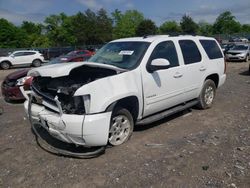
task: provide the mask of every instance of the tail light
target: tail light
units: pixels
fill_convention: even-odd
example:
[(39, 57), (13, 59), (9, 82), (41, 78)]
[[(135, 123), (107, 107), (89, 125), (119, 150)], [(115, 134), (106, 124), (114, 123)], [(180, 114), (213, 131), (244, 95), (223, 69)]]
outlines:
[(226, 74), (227, 66), (226, 58), (224, 56), (224, 74)]

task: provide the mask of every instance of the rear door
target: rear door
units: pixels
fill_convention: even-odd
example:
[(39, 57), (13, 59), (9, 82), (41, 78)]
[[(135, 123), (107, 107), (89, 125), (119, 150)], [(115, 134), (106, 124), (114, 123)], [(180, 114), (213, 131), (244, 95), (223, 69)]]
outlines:
[(184, 40), (179, 40), (179, 44), (182, 54), (184, 66), (183, 70), (185, 75), (184, 84), (184, 97), (185, 101), (187, 101), (198, 97), (200, 92), (201, 84), (202, 83), (203, 83), (205, 72), (207, 71), (207, 67), (195, 41), (190, 39), (182, 39)]

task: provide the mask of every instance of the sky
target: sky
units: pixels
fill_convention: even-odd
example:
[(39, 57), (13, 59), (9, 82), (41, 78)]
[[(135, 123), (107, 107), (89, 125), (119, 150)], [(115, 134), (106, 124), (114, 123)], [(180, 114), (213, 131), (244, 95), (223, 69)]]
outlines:
[(80, 11), (83, 12), (89, 8), (93, 11), (97, 11), (102, 7), (110, 13), (117, 9), (123, 12), (133, 9), (137, 10), (144, 14), (144, 18), (153, 20), (158, 26), (165, 22), (174, 20), (179, 22), (182, 16), (186, 14), (192, 17), (196, 22), (203, 21), (210, 23), (213, 23), (220, 13), (228, 10), (232, 12), (232, 13), (241, 24), (250, 24), (250, 0), (0, 0), (0, 18), (4, 18), (16, 25), (20, 25), (24, 21), (30, 21), (38, 23), (42, 23), (47, 15), (58, 14), (62, 12), (66, 13), (68, 15), (73, 15)]

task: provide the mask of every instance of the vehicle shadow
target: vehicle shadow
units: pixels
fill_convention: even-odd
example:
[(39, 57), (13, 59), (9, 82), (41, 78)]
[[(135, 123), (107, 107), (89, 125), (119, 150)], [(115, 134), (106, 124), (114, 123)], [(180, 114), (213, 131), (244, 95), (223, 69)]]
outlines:
[(248, 71), (244, 71), (240, 73), (239, 74), (239, 75), (248, 76), (250, 76), (250, 72)]
[(175, 119), (185, 115), (186, 114), (193, 112), (191, 111), (196, 109), (195, 108), (190, 108), (185, 110), (174, 114), (160, 120), (149, 124), (139, 125), (135, 125), (134, 130), (134, 132), (138, 132), (147, 130), (155, 127), (161, 125), (159, 124), (167, 123)]
[(4, 98), (4, 101), (9, 104), (15, 104), (13, 105), (18, 104), (20, 104), (24, 103), (25, 100), (24, 99), (16, 100), (12, 100)]

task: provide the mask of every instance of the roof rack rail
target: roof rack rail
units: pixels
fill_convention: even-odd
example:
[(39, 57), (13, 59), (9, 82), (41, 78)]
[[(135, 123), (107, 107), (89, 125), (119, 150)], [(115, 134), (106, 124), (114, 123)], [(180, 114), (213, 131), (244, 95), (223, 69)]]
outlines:
[(167, 37), (170, 35), (145, 35), (144, 34), (143, 39), (151, 37), (163, 36), (164, 38), (164, 36)]

